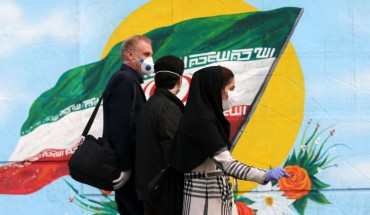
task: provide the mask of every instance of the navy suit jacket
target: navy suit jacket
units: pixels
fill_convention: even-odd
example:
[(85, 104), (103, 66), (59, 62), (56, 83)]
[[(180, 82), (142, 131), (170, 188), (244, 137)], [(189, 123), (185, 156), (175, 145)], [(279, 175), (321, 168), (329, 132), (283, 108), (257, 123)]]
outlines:
[[(136, 143), (135, 145), (136, 135), (136, 117), (141, 107), (146, 101), (146, 97), (140, 84), (143, 83), (143, 78), (139, 73), (127, 65), (123, 64), (118, 72), (113, 74), (106, 87), (103, 98), (103, 105), (104, 121), (103, 136), (112, 142), (117, 151), (120, 164), (121, 171), (126, 171), (134, 168), (135, 155)], [(134, 89), (136, 90), (135, 112), (133, 118), (131, 112), (134, 93)], [(136, 84), (135, 89), (133, 84)]]

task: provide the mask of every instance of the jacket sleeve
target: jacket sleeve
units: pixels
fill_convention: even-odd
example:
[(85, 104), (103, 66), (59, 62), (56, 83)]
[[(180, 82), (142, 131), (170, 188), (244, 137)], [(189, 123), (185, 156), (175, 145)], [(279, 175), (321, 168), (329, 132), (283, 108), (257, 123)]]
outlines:
[(251, 181), (256, 182), (261, 184), (265, 184), (265, 178), (267, 170), (259, 168), (257, 168), (253, 166), (249, 166), (239, 162), (233, 158), (229, 151), (225, 148), (221, 150), (220, 150), (211, 158), (215, 164), (227, 174), (238, 179)]
[(117, 151), (121, 169), (123, 171), (129, 170), (133, 168), (133, 160), (134, 146), (131, 140), (131, 122), (132, 118), (131, 113), (132, 103), (133, 87), (132, 83), (128, 81), (123, 80), (115, 86), (111, 94), (110, 102), (108, 105), (111, 113), (110, 116), (110, 124), (111, 132), (113, 143)]
[(165, 107), (163, 105), (160, 109), (159, 118), (159, 141), (163, 154), (164, 158), (163, 156), (165, 162), (168, 163), (167, 158), (171, 147), (172, 141), (178, 128), (179, 121), (182, 115), (181, 110), (177, 107), (173, 106), (169, 106)]

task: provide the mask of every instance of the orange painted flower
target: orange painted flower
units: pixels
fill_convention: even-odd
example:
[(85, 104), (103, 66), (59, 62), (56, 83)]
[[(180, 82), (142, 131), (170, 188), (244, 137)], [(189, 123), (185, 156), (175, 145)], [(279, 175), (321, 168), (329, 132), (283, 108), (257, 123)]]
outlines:
[(280, 188), (289, 199), (299, 199), (308, 194), (311, 188), (312, 184), (310, 179), (306, 170), (297, 165), (293, 165), (295, 166), (287, 166), (284, 168), (286, 172), (290, 174), (291, 178), (282, 178), (278, 181), (278, 185)]
[(246, 203), (239, 201), (237, 201), (236, 204), (237, 209), (238, 213), (238, 215), (255, 215), (254, 210), (248, 207)]
[(111, 191), (105, 190), (101, 190), (101, 192), (107, 195), (109, 195), (113, 192)]

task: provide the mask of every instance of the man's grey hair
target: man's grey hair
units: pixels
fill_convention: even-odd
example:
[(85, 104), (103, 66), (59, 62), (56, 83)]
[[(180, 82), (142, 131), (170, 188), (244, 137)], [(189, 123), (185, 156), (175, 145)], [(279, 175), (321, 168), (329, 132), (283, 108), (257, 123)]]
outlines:
[(138, 42), (140, 41), (144, 41), (150, 44), (152, 43), (151, 39), (145, 36), (139, 35), (134, 35), (127, 39), (122, 43), (120, 51), (121, 57), (122, 60), (125, 61), (127, 60), (125, 54), (126, 52), (130, 50), (132, 51), (136, 51), (137, 46), (136, 48)]

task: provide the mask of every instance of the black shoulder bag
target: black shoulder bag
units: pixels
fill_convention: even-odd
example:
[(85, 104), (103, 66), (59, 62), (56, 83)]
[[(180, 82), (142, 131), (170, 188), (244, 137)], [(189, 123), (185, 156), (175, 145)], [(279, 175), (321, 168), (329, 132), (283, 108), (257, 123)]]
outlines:
[[(105, 138), (100, 137), (97, 139), (93, 136), (88, 134), (100, 106), (104, 93), (103, 93), (98, 102), (82, 134), (81, 143), (71, 157), (68, 163), (71, 177), (77, 181), (97, 188), (110, 191), (114, 190), (113, 185), (113, 181), (119, 177), (120, 173), (119, 163), (117, 153), (112, 143), (111, 143)], [(134, 83), (134, 90), (133, 101), (131, 109), (131, 126), (132, 126), (136, 100), (136, 84)]]
[(183, 210), (182, 209), (183, 201), (184, 179), (184, 174), (176, 171), (176, 170), (169, 166), (168, 166), (159, 173), (152, 179), (148, 185), (148, 190), (150, 198), (150, 201), (154, 211), (159, 215), (181, 215)]

